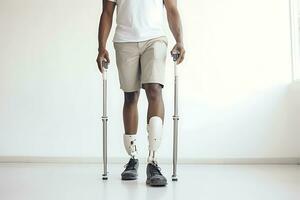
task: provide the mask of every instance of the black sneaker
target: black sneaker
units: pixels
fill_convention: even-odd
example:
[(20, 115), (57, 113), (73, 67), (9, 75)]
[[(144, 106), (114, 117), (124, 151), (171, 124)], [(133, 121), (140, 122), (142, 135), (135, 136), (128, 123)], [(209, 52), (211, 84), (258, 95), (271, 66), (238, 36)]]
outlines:
[(162, 175), (160, 167), (158, 166), (156, 162), (152, 162), (147, 165), (147, 177), (146, 184), (147, 184), (151, 186), (163, 186), (167, 185), (167, 179)]
[(136, 180), (138, 175), (137, 172), (139, 164), (138, 159), (131, 158), (128, 163), (124, 166), (125, 168), (126, 169), (122, 172), (121, 176), (122, 180)]

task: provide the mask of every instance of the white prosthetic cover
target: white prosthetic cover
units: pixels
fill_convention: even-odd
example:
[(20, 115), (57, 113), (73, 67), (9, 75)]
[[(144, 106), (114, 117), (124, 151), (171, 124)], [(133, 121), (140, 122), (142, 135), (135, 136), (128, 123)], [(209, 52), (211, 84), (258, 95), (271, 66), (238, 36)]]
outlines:
[(155, 153), (158, 149), (160, 145), (163, 131), (163, 123), (161, 118), (157, 116), (150, 117), (149, 124), (147, 124), (148, 139), (149, 145), (149, 155), (147, 161), (149, 163), (154, 161), (155, 162), (156, 162), (155, 155)]
[(123, 138), (124, 146), (126, 150), (126, 151), (128, 154), (129, 155), (133, 158), (137, 156), (136, 139), (136, 134), (133, 135), (125, 134), (124, 133)]

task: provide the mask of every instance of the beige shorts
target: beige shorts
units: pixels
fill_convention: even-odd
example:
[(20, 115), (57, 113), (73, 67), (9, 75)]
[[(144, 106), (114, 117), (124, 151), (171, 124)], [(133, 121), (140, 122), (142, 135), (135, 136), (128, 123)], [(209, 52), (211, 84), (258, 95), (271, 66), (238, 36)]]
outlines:
[(131, 92), (136, 91), (143, 87), (143, 83), (159, 83), (162, 87), (164, 86), (165, 78), (166, 56), (167, 52), (168, 41), (166, 36), (162, 36), (145, 41), (139, 42), (114, 42), (114, 46), (116, 53), (116, 61), (118, 70), (120, 87), (124, 92)]

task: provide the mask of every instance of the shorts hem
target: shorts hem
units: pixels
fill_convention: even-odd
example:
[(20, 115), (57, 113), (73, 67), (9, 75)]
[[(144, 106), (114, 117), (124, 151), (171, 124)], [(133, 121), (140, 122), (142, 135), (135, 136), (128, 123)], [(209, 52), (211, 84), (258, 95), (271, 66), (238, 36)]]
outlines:
[(124, 92), (132, 92), (139, 91), (141, 87), (136, 88), (132, 89), (127, 89), (120, 87), (120, 89)]
[(144, 90), (143, 84), (152, 83), (156, 83), (161, 85), (162, 87), (163, 88), (164, 88), (164, 84), (165, 85), (163, 81), (153, 81), (149, 80), (151, 81), (145, 81), (141, 82), (141, 88), (143, 88)]

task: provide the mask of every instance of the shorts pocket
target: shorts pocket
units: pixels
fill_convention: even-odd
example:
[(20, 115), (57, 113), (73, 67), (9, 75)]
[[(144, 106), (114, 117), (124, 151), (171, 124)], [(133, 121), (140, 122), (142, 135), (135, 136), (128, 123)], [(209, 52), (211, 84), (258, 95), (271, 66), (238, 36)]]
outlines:
[(161, 37), (161, 42), (162, 40), (165, 44), (167, 48), (168, 46), (168, 40), (166, 36), (162, 36), (164, 37)]

